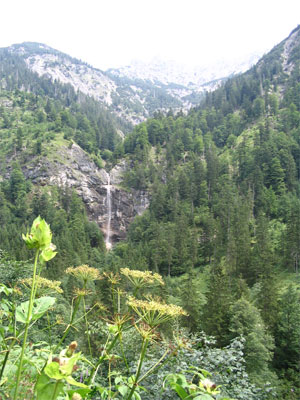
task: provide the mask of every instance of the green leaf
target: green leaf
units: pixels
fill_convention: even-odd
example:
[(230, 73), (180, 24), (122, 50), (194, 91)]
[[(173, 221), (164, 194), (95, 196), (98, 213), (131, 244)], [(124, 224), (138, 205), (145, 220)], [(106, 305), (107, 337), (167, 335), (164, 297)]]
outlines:
[(177, 384), (172, 384), (172, 386), (171, 386), (176, 392), (180, 397), (182, 399), (184, 399), (188, 397), (189, 396), (187, 392), (184, 390), (182, 386), (176, 383)]
[(4, 291), (5, 295), (7, 295), (8, 296), (13, 293), (13, 289), (6, 287), (4, 284), (0, 284), (0, 293), (3, 293)]
[(73, 370), (73, 368), (76, 363), (81, 357), (81, 353), (77, 353), (70, 357), (68, 361), (68, 362), (60, 367), (60, 371), (66, 376), (68, 376), (72, 374)]
[(41, 262), (45, 261), (46, 262), (54, 258), (57, 253), (57, 252), (53, 251), (56, 249), (55, 245), (51, 244), (50, 245), (50, 246), (44, 249), (41, 253), (39, 257), (39, 258)]
[(51, 242), (52, 238), (52, 234), (50, 228), (51, 227), (47, 224), (45, 220), (38, 217), (33, 223), (31, 233), (37, 240), (40, 248), (44, 248), (49, 246)]
[(81, 389), (72, 390), (68, 390), (68, 394), (70, 398), (71, 399), (74, 393), (77, 393), (81, 395), (83, 399), (84, 398), (85, 398), (87, 394), (91, 392), (91, 389), (87, 388), (79, 388)]
[(70, 384), (78, 387), (84, 388), (88, 388), (88, 386), (80, 382), (78, 382), (71, 376), (67, 376), (66, 378), (65, 376), (65, 380)]
[(51, 382), (48, 376), (46, 376), (44, 372), (38, 379), (35, 389), (37, 395), (36, 400), (46, 400), (53, 399), (55, 400), (58, 396), (63, 390), (64, 384), (61, 382)]
[(202, 394), (194, 398), (194, 400), (211, 400), (215, 399), (211, 396), (207, 394)]
[(117, 389), (122, 396), (124, 397), (127, 393), (129, 388), (128, 387), (124, 385), (119, 385), (121, 386), (117, 386)]
[[(56, 300), (55, 298), (47, 296), (46, 296), (35, 300), (34, 303), (32, 313), (30, 320), (36, 320), (40, 318), (49, 308), (53, 306)], [(29, 304), (29, 301), (28, 301), (21, 303), (16, 309), (16, 320), (19, 322), (26, 323), (27, 316)]]
[(32, 249), (33, 248), (37, 248), (44, 249), (50, 246), (52, 238), (52, 234), (49, 226), (39, 215), (33, 222), (30, 232), (25, 235), (23, 233), (22, 237), (26, 244), (28, 248)]
[(38, 378), (35, 388), (35, 390), (42, 390), (46, 384), (47, 385), (50, 381), (50, 378), (44, 373), (42, 373)]
[(109, 333), (114, 334), (118, 333), (119, 329), (117, 325), (107, 324), (108, 326)]
[(39, 298), (34, 301), (34, 305), (32, 315), (32, 320), (35, 320), (41, 317), (47, 310), (53, 306), (56, 300), (55, 298), (49, 296), (45, 296), (40, 298)]
[(28, 311), (29, 301), (28, 301), (21, 303), (16, 309), (16, 320), (19, 322), (26, 323), (26, 320)]
[(58, 380), (64, 379), (65, 377), (65, 375), (60, 371), (60, 367), (59, 363), (55, 362), (51, 362), (45, 367), (44, 371), (46, 375), (50, 378)]
[(141, 400), (141, 398), (139, 394), (140, 393), (134, 392), (134, 395), (135, 399), (140, 400)]

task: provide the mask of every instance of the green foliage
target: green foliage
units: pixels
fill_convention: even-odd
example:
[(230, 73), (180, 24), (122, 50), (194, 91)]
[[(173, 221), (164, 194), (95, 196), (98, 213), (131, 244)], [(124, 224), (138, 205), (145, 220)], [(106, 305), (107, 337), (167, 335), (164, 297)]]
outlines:
[(265, 382), (274, 380), (274, 377), (269, 369), (269, 365), (272, 359), (272, 351), (274, 347), (273, 343), (273, 339), (267, 331), (258, 309), (243, 297), (232, 305), (231, 310), (230, 331), (235, 335), (244, 337), (245, 341), (244, 346), (244, 353), (247, 371), (254, 381), (260, 386)]
[[(32, 300), (32, 313), (42, 317), (35, 320), (35, 336), (44, 340), (51, 330), (51, 341), (62, 344), (68, 334), (77, 334), (81, 350), (89, 353), (90, 361), (106, 378), (92, 377), (94, 385), (91, 393), (79, 392), (84, 396), (108, 398), (115, 396), (161, 398), (160, 383), (169, 374), (173, 387), (183, 396), (190, 396), (193, 383), (198, 397), (199, 382), (192, 382), (186, 372), (191, 365), (209, 371), (226, 396), (244, 400), (270, 398), (275, 393), (264, 383), (268, 380), (278, 387), (277, 398), (297, 398), (299, 390), (299, 347), (298, 294), (300, 211), (299, 200), (300, 155), (299, 62), (299, 32), (290, 51), (291, 68), (284, 71), (281, 56), (285, 43), (277, 46), (248, 72), (228, 80), (217, 90), (206, 95), (201, 104), (186, 115), (157, 112), (154, 117), (136, 126), (123, 142), (116, 132), (117, 122), (98, 107), (97, 103), (70, 88), (33, 75), (26, 70), (18, 57), (1, 53), (0, 60), (3, 65), (0, 76), (7, 89), (0, 89), (0, 219), (1, 223), (0, 246), (18, 261), (28, 259), (30, 252), (19, 239), (32, 222), (32, 215), (40, 215), (51, 224), (58, 253), (43, 272), (47, 278), (61, 277), (64, 293), (55, 304), (55, 309), (40, 314), (37, 309), (44, 300)], [(128, 190), (140, 190), (151, 198), (149, 209), (131, 223), (126, 241), (118, 244), (109, 252), (105, 252), (103, 237), (96, 224), (88, 222), (82, 202), (67, 188), (34, 188), (24, 176), (29, 161), (38, 163), (44, 157), (52, 157), (58, 144), (71, 145), (74, 140), (91, 155), (98, 167), (114, 165), (123, 157), (129, 167), (121, 184)], [(114, 317), (118, 309), (129, 310), (111, 275), (110, 282), (81, 282), (74, 297), (75, 276), (65, 276), (66, 266), (88, 264), (98, 269), (116, 272), (125, 267), (162, 274), (167, 277), (167, 288), (152, 287), (152, 294), (164, 296), (187, 309), (189, 316), (184, 316), (180, 324), (196, 334), (201, 329), (214, 336), (220, 348), (208, 346), (208, 339), (196, 340), (192, 355), (183, 350), (164, 370), (165, 364), (157, 372), (157, 379), (147, 372), (160, 361), (169, 345), (163, 348), (125, 329), (119, 320), (109, 320), (109, 327), (97, 317), (95, 304), (101, 299)], [(18, 310), (17, 329), (26, 321), (26, 295), (17, 300), (7, 287), (1, 291), (4, 298), (2, 341), (5, 350), (20, 333), (14, 331), (15, 311)], [(34, 267), (29, 263), (11, 261), (5, 254), (1, 256), (0, 271), (1, 281), (8, 286), (20, 278), (28, 278)], [(57, 382), (47, 375), (40, 375), (44, 390), (65, 390), (66, 376), (59, 375)], [(37, 372), (28, 360), (34, 360), (32, 349), (26, 348), (24, 363), (33, 378)], [(61, 313), (69, 323), (66, 328), (55, 323)], [(168, 101), (161, 91), (153, 108)], [(20, 355), (14, 345), (7, 354), (15, 360)], [(41, 261), (48, 261), (51, 256), (45, 246)], [(169, 387), (163, 394), (167, 399), (175, 397)], [(160, 333), (168, 336), (171, 327), (165, 325)], [(37, 242), (34, 236), (26, 238), (33, 247)], [(99, 348), (105, 349), (95, 360), (94, 353)], [(7, 377), (17, 373), (12, 364)], [(16, 89), (21, 84), (29, 93)], [(280, 382), (271, 371), (271, 362)], [(85, 290), (93, 292), (89, 298), (84, 294)], [(142, 388), (139, 381), (144, 375), (145, 381)], [(131, 82), (123, 82), (126, 91)], [(127, 292), (131, 286), (127, 283), (123, 289)], [(129, 355), (124, 362), (125, 348)], [(136, 358), (140, 351), (142, 363)]]
[[(177, 394), (182, 400), (186, 399), (205, 400), (212, 400), (217, 398), (221, 400), (231, 400), (227, 397), (219, 396), (220, 391), (218, 390), (219, 388), (211, 381), (207, 377), (211, 375), (206, 371), (202, 370), (198, 371), (192, 368), (190, 372), (194, 374), (193, 378), (191, 383), (187, 381), (184, 375), (179, 373), (175, 374), (169, 374), (166, 378), (164, 382), (164, 386), (169, 385)], [(193, 383), (196, 378), (199, 380), (198, 384)]]
[(300, 306), (300, 301), (299, 288), (294, 285), (289, 285), (282, 294), (280, 301), (279, 316), (276, 327), (275, 334), (276, 345), (274, 357), (274, 364), (278, 370), (280, 370), (283, 377), (299, 390), (299, 382), (298, 378), (300, 369), (299, 359), (300, 351), (300, 314), (299, 310)]
[[(20, 391), (24, 391), (24, 381), (29, 380), (35, 398), (40, 399), (49, 398), (56, 399), (61, 394), (68, 394), (71, 386), (87, 389), (83, 391), (72, 390), (72, 396), (77, 393), (86, 398), (93, 389), (101, 389), (101, 385), (93, 385), (99, 369), (108, 360), (109, 370), (107, 374), (108, 388), (101, 392), (114, 396), (119, 393), (128, 400), (133, 397), (139, 399), (140, 382), (157, 368), (169, 354), (168, 349), (164, 354), (159, 363), (155, 364), (142, 376), (142, 365), (149, 345), (158, 334), (158, 326), (185, 313), (179, 306), (169, 305), (149, 297), (142, 300), (135, 297), (138, 293), (141, 297), (141, 289), (155, 283), (162, 286), (164, 283), (160, 275), (148, 272), (134, 271), (127, 268), (120, 271), (131, 283), (134, 289), (133, 295), (123, 299), (123, 292), (118, 284), (120, 280), (119, 276), (111, 274), (100, 276), (99, 270), (85, 265), (77, 267), (70, 267), (65, 271), (81, 283), (76, 290), (69, 323), (62, 337), (54, 347), (50, 344), (44, 351), (49, 354), (46, 358), (42, 351), (38, 357), (38, 361), (31, 360), (27, 339), (29, 331), (33, 324), (47, 313), (48, 317), (48, 331), (51, 332), (50, 319), (48, 313), (55, 303), (55, 298), (49, 297), (36, 297), (44, 262), (56, 256), (52, 242), (52, 233), (48, 224), (39, 216), (34, 221), (30, 231), (23, 238), (28, 248), (35, 250), (35, 260), (31, 282), (30, 300), (18, 304), (14, 298), (10, 301), (14, 291), (2, 285), (0, 290), (6, 297), (0, 303), (4, 312), (0, 314), (3, 322), (3, 327), (0, 331), (1, 336), (0, 345), (2, 349), (0, 380), (5, 396), (12, 394), (14, 399), (18, 399)], [(106, 338), (103, 342), (104, 348), (99, 355), (93, 358), (93, 362), (87, 360), (80, 353), (76, 353), (77, 342), (73, 342), (66, 348), (59, 352), (59, 356), (53, 358), (52, 353), (56, 354), (70, 332), (80, 321), (84, 320), (90, 354), (92, 356), (88, 316), (96, 306), (102, 308), (97, 301), (87, 312), (85, 299), (90, 293), (90, 285), (95, 281), (105, 277), (110, 281), (113, 309), (110, 317), (112, 322), (107, 324)], [(140, 354), (135, 373), (127, 377), (124, 384), (124, 378), (115, 381), (117, 386), (113, 389), (111, 383), (111, 373), (112, 361), (120, 356), (111, 352), (118, 342), (121, 350), (122, 358), (128, 373), (129, 368), (124, 351), (122, 337), (124, 331), (135, 328), (141, 338), (141, 345)], [(92, 367), (85, 384), (77, 380), (72, 376), (80, 360)], [(33, 368), (30, 374), (26, 373), (26, 363), (32, 364)], [(16, 382), (10, 380), (11, 376), (16, 371)], [(83, 307), (83, 315), (79, 314), (81, 303)], [(22, 335), (22, 346), (17, 342)], [(12, 336), (6, 337), (6, 332), (12, 332)], [(17, 366), (17, 373), (14, 366), (15, 362)], [(76, 207), (76, 203), (70, 206)], [(139, 315), (136, 319), (134, 314)]]

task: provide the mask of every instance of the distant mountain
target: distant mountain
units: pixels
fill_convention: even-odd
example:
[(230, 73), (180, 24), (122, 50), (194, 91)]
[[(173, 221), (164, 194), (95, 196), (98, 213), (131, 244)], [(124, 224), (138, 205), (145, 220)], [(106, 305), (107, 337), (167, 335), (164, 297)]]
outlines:
[(133, 61), (130, 65), (115, 69), (108, 69), (109, 73), (119, 77), (126, 77), (132, 79), (136, 79), (149, 80), (154, 83), (159, 82), (165, 85), (174, 84), (180, 85), (193, 90), (199, 91), (210, 90), (215, 86), (212, 82), (218, 82), (230, 76), (244, 72), (257, 62), (262, 55), (261, 53), (254, 53), (244, 57), (229, 61), (221, 59), (213, 63), (207, 63), (204, 61), (202, 65), (196, 66), (190, 66), (171, 61), (165, 61), (159, 58), (155, 58), (148, 63), (139, 61)]
[(74, 89), (97, 100), (108, 110), (112, 112), (124, 121), (134, 125), (145, 120), (158, 110), (167, 111), (172, 108), (175, 112), (181, 109), (187, 110), (198, 104), (206, 91), (211, 91), (217, 87), (229, 76), (242, 72), (250, 67), (257, 59), (257, 55), (241, 62), (229, 64), (222, 63), (211, 66), (188, 69), (176, 64), (155, 61), (149, 65), (137, 62), (127, 67), (119, 69), (111, 69), (105, 72), (95, 68), (84, 62), (71, 57), (44, 44), (29, 42), (19, 43), (5, 49), (9, 54), (20, 57), (26, 64), (27, 68), (41, 76), (47, 77), (54, 81), (71, 85)]
[[(164, 116), (160, 113), (137, 126), (124, 138), (119, 131), (123, 129), (129, 131), (129, 126), (119, 124), (116, 114), (124, 121), (138, 122), (160, 108), (166, 109), (173, 104), (174, 108), (192, 104), (186, 97), (174, 96), (175, 91), (185, 90), (196, 98), (203, 86), (197, 88), (198, 92), (177, 83), (168, 82), (166, 74), (163, 82), (156, 81), (146, 74), (138, 79), (117, 75), (116, 71), (103, 72), (69, 56), (38, 43), (25, 43), (0, 50), (0, 181), (4, 182), (4, 191), (9, 192), (5, 182), (10, 178), (14, 162), (18, 161), (26, 179), (38, 188), (65, 184), (68, 188), (74, 188), (84, 201), (89, 217), (107, 233), (107, 221), (111, 219), (112, 242), (125, 238), (130, 221), (151, 203), (150, 210), (157, 208), (157, 216), (169, 214), (168, 218), (178, 215), (194, 202), (201, 220), (202, 205), (212, 201), (213, 197), (224, 184), (218, 178), (228, 170), (243, 190), (251, 188), (258, 195), (257, 205), (266, 215), (274, 194), (293, 189), (298, 185), (295, 176), (299, 176), (299, 99), (299, 77), (300, 31), (299, 27), (248, 71), (228, 79), (216, 90), (207, 93), (199, 105), (188, 112)], [(107, 217), (105, 208), (108, 182), (111, 186), (111, 218)], [(188, 202), (176, 209), (178, 198)], [(263, 184), (268, 191), (269, 199), (262, 190)], [(246, 148), (251, 157), (243, 159)], [(20, 194), (20, 209), (24, 198)], [(106, 174), (110, 169), (110, 181)], [(204, 165), (193, 164), (194, 160)], [(268, 141), (267, 148), (262, 141)]]

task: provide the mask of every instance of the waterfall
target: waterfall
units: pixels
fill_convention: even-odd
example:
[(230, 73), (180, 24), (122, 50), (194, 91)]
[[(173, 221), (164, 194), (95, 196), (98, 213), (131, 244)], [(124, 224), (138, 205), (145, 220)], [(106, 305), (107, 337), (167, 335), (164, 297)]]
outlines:
[(106, 249), (109, 250), (111, 249), (112, 245), (111, 240), (110, 242), (111, 230), (111, 219), (112, 209), (111, 196), (111, 192), (110, 175), (107, 173), (106, 172), (107, 178), (107, 184), (105, 185), (107, 193), (106, 197), (107, 215), (106, 235), (105, 240)]

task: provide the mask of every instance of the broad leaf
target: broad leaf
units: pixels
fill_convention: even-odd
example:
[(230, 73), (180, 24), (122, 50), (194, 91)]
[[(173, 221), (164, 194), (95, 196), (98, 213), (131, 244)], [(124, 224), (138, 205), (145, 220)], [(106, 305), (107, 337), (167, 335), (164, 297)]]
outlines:
[(117, 385), (117, 389), (123, 397), (126, 395), (129, 389), (128, 386), (122, 385), (118, 386)]
[(189, 395), (183, 388), (181, 385), (177, 384), (172, 384), (171, 386), (176, 392), (182, 400), (188, 397)]
[(37, 395), (36, 400), (47, 400), (51, 399), (55, 400), (63, 390), (64, 384), (61, 382), (51, 382), (48, 376), (47, 376), (43, 373), (38, 379), (35, 389)]
[(76, 363), (80, 358), (81, 357), (81, 353), (77, 353), (70, 357), (68, 361), (68, 362), (60, 367), (60, 372), (66, 376), (67, 376), (71, 375), (73, 371), (73, 368)]
[(64, 379), (65, 377), (65, 375), (60, 371), (60, 367), (59, 363), (55, 362), (51, 362), (45, 367), (44, 371), (46, 375), (50, 378), (58, 380)]
[(78, 382), (71, 376), (67, 376), (66, 378), (65, 376), (65, 380), (70, 384), (78, 387), (84, 388), (88, 388), (88, 386), (80, 382)]
[[(30, 320), (30, 321), (39, 319), (49, 308), (53, 306), (56, 300), (55, 298), (47, 296), (36, 299), (34, 302), (32, 313)], [(26, 323), (27, 316), (29, 304), (29, 301), (28, 301), (21, 303), (16, 309), (16, 320), (19, 322)]]
[(81, 389), (72, 390), (68, 390), (68, 394), (70, 398), (71, 399), (74, 393), (77, 393), (81, 395), (84, 399), (86, 395), (91, 392), (91, 389), (87, 388), (79, 388)]

